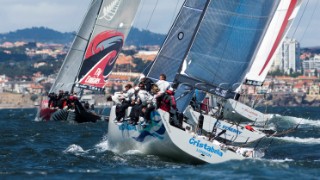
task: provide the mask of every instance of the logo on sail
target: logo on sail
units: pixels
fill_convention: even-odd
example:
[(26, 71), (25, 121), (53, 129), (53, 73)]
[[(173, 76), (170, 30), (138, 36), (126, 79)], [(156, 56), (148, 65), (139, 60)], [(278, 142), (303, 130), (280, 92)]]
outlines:
[(102, 15), (97, 18), (99, 19), (103, 19), (109, 21), (111, 21), (114, 17), (118, 10), (122, 1), (123, 0), (115, 0), (108, 5), (104, 7), (102, 11)]
[(114, 31), (105, 31), (100, 33), (95, 36), (89, 44), (85, 54), (85, 59), (81, 70), (79, 74), (79, 79), (80, 79), (79, 83), (82, 88), (92, 89), (92, 87), (104, 88), (105, 79), (107, 79), (111, 72), (115, 62), (122, 48), (124, 40), (124, 35), (120, 32)]

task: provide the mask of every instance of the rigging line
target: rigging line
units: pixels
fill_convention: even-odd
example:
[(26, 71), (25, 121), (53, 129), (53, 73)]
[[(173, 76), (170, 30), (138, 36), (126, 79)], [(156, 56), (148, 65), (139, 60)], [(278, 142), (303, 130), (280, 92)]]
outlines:
[(302, 37), (297, 41), (300, 42), (303, 40), (303, 39), (305, 35), (307, 30), (309, 27), (311, 23), (311, 19), (312, 20), (315, 13), (316, 8), (317, 9), (319, 2), (319, 0), (316, 0), (316, 4), (314, 8), (310, 19), (302, 35)]
[(136, 18), (137, 22), (138, 20), (138, 18), (139, 20), (142, 13), (144, 6), (145, 5), (144, 0), (142, 0), (140, 4), (142, 4), (142, 5)]
[(302, 19), (305, 14), (306, 8), (308, 6), (309, 2), (309, 0), (308, 0), (305, 6), (304, 7), (303, 12), (302, 10), (302, 15), (301, 15), (299, 20), (298, 21), (297, 26), (296, 26), (294, 31), (292, 35), (292, 37), (294, 37), (297, 30), (300, 24)]
[(150, 17), (147, 24), (146, 28), (147, 30), (149, 26), (152, 18), (154, 14), (156, 8), (158, 4), (159, 0), (156, 0), (156, 3), (153, 9)]

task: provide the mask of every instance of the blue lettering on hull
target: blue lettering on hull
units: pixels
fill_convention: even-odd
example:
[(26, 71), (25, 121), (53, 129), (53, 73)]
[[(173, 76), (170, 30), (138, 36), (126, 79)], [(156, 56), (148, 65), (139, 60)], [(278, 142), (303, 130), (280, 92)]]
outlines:
[(199, 152), (207, 156), (211, 157), (211, 154), (209, 153), (212, 153), (221, 157), (223, 156), (223, 151), (222, 153), (219, 149), (215, 149), (214, 146), (208, 145), (207, 143), (203, 143), (199, 140), (194, 139), (196, 138), (192, 138), (189, 140), (189, 144), (190, 144), (197, 147), (197, 152)]
[(241, 131), (240, 131), (237, 129), (233, 128), (229, 126), (223, 125), (223, 127), (219, 121), (217, 124), (217, 125), (219, 128), (224, 129), (228, 131), (236, 134), (239, 135), (243, 132)]

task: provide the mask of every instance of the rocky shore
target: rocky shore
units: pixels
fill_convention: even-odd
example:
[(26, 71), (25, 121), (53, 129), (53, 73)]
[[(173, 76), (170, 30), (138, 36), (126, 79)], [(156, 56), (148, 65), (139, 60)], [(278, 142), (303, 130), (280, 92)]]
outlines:
[(316, 107), (320, 106), (320, 95), (315, 95), (295, 94), (284, 94), (286, 93), (281, 94), (277, 93), (279, 94), (258, 95), (250, 95), (243, 98), (240, 101), (250, 106), (253, 104), (256, 106), (303, 106), (311, 106)]
[(29, 94), (24, 95), (24, 94), (5, 93), (0, 93), (0, 109), (18, 108), (31, 108), (36, 107), (35, 104), (38, 101), (32, 101), (31, 99), (31, 95)]

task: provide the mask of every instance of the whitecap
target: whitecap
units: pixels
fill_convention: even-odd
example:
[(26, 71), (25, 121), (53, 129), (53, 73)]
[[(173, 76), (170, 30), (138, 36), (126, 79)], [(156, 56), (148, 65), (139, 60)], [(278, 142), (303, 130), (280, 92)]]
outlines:
[(292, 159), (286, 158), (284, 159), (272, 159), (269, 161), (273, 162), (280, 163), (287, 162), (291, 162), (295, 160)]
[(137, 150), (129, 150), (123, 154), (130, 155), (143, 154), (141, 151)]
[(295, 124), (299, 124), (308, 125), (320, 127), (320, 121), (316, 120), (311, 120), (308, 118), (302, 118), (290, 116), (277, 116), (278, 120), (280, 117), (280, 120), (290, 122)]
[(62, 152), (66, 153), (77, 154), (75, 155), (84, 154), (88, 152), (89, 151), (82, 150), (84, 149), (80, 146), (75, 144), (70, 145), (66, 150), (65, 150)]
[(284, 137), (276, 137), (276, 139), (284, 140), (287, 141), (299, 143), (306, 144), (320, 144), (320, 138), (307, 138), (291, 137), (286, 136)]

